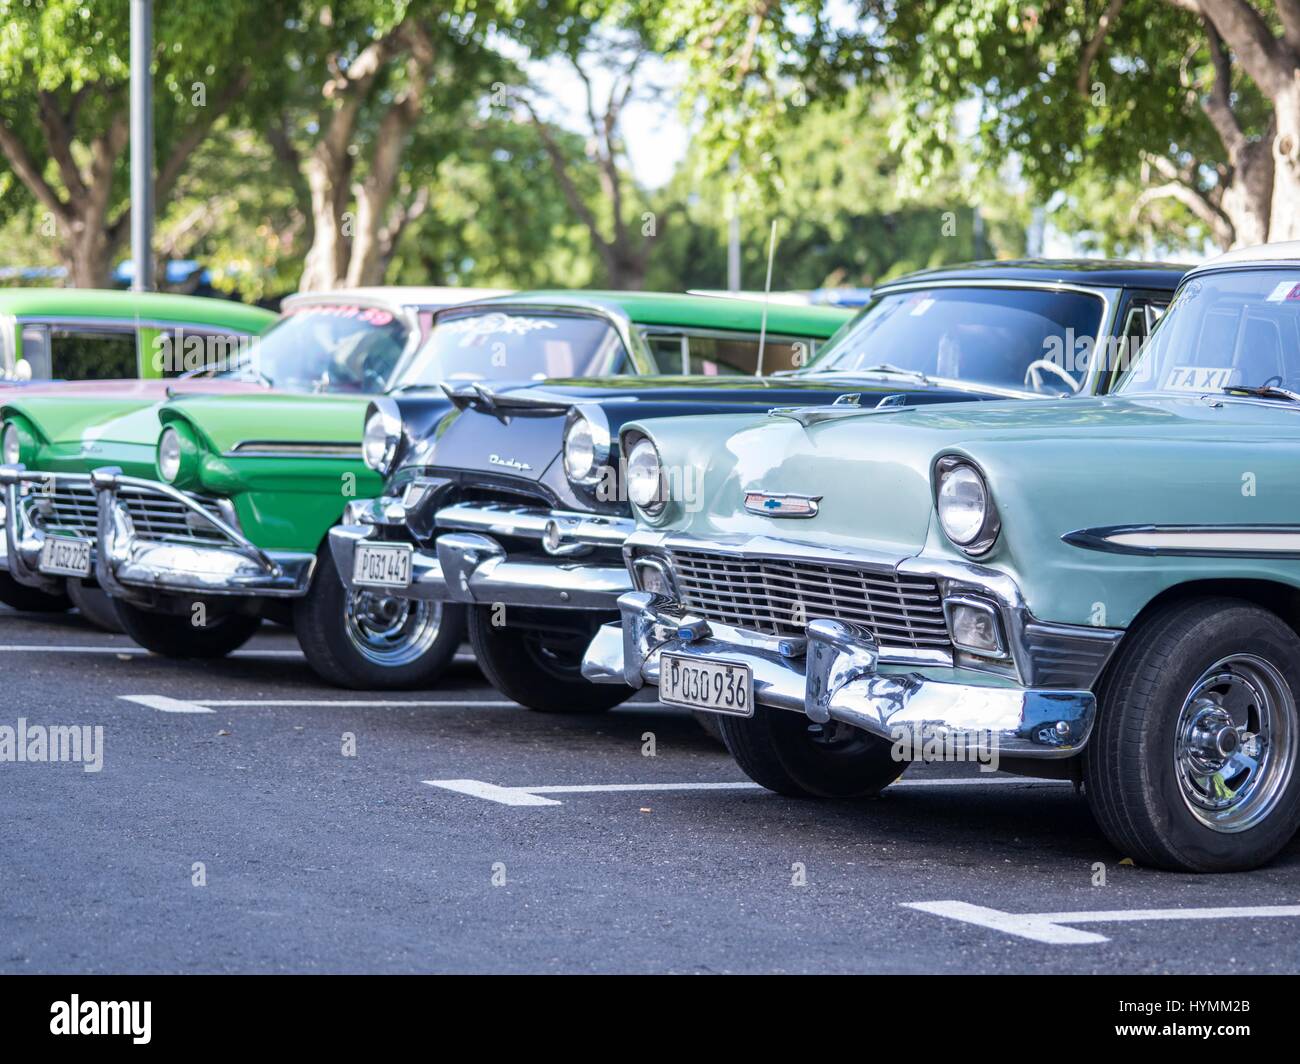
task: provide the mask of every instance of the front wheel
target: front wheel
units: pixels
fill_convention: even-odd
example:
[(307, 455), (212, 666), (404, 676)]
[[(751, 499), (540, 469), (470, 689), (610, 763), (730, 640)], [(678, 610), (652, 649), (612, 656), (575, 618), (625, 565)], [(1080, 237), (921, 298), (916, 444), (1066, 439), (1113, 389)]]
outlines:
[(1129, 636), (1099, 690), (1099, 717), (1085, 754), (1087, 791), (1097, 824), (1120, 851), (1145, 865), (1181, 871), (1218, 872), (1251, 869), (1271, 859), (1292, 837), (1300, 824), (1300, 774), (1295, 771), (1300, 744), (1297, 698), (1300, 687), (1300, 638), (1278, 616), (1253, 604), (1233, 599), (1210, 599), (1165, 607)]
[(330, 550), (323, 548), (308, 595), (294, 603), (293, 627), (308, 663), (321, 678), (340, 687), (364, 690), (392, 690), (433, 687), (449, 666), (465, 634), (464, 606), (400, 598), (380, 591), (365, 590), (349, 591), (340, 579)]
[(44, 613), (65, 612), (71, 608), (72, 604), (66, 594), (53, 594), (19, 583), (7, 572), (0, 571), (0, 601), (18, 611)]
[(161, 656), (179, 659), (215, 659), (224, 657), (245, 644), (257, 631), (261, 622), (260, 617), (238, 612), (208, 615), (208, 610), (180, 614), (145, 610), (118, 598), (115, 603), (117, 616), (125, 633), (141, 646)]
[(510, 699), (539, 712), (581, 714), (603, 712), (626, 700), (633, 692), (628, 686), (593, 684), (581, 676), (581, 662), (586, 649), (607, 617), (578, 611), (485, 606), (473, 606), (469, 612), (469, 637), (481, 670), (494, 688)]
[(837, 722), (818, 724), (811, 721), (802, 713), (756, 705), (754, 715), (748, 718), (718, 714), (718, 721), (725, 745), (747, 776), (767, 789), (792, 797), (853, 798), (874, 796), (901, 776), (909, 763), (894, 756), (894, 743), (855, 727)]
[(67, 582), (67, 593), (70, 600), (85, 620), (101, 630), (118, 634), (123, 631), (114, 600), (98, 587), (88, 586), (82, 579), (70, 578)]

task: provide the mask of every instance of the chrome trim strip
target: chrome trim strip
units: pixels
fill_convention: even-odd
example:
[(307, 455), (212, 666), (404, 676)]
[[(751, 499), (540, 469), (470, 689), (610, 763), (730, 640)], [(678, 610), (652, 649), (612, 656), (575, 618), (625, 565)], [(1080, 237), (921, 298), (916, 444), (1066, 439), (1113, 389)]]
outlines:
[(473, 532), (543, 541), (553, 534), (557, 547), (576, 545), (619, 548), (635, 530), (636, 524), (632, 518), (599, 515), (590, 513), (511, 506), (504, 504), (456, 504), (436, 510), (434, 521), (438, 529)]
[(360, 445), (342, 442), (280, 441), (248, 440), (241, 441), (224, 453), (225, 457), (284, 457), (307, 458), (335, 458), (362, 459), (362, 450)]
[(1273, 558), (1300, 559), (1300, 525), (1260, 525), (1142, 525), (1114, 526), (1079, 530), (1063, 534), (1061, 539), (1070, 545), (1084, 549), (1110, 553), (1147, 556), (1232, 558)]

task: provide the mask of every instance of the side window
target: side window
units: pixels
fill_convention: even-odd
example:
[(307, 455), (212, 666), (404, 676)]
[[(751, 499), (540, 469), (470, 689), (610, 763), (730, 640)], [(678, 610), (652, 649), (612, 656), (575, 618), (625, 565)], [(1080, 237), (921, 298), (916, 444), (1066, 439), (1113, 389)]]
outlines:
[[(757, 336), (727, 338), (707, 335), (690, 337), (689, 373), (711, 376), (740, 375), (754, 375), (758, 370), (759, 341)], [(767, 337), (763, 345), (763, 373), (769, 374), (779, 370), (791, 370), (801, 368), (810, 360), (811, 354), (807, 342), (793, 342), (787, 339)]]
[(1099, 392), (1108, 393), (1133, 360), (1169, 304), (1169, 300), (1139, 297), (1131, 301), (1124, 320), (1123, 328), (1114, 351), (1108, 353), (1109, 363), (1103, 370), (1099, 380)]
[(51, 375), (49, 344), (49, 331), (47, 327), (36, 325), (23, 326), (21, 333), (20, 357), (26, 360), (31, 368), (31, 378), (35, 380), (49, 380)]
[(654, 333), (646, 335), (646, 341), (660, 373), (672, 375), (687, 373), (689, 362), (689, 342), (686, 336)]
[(173, 328), (144, 330), (141, 334), (142, 342), (146, 342), (145, 358), (154, 371), (167, 378), (222, 369), (236, 365), (251, 346), (254, 338), (244, 335), (218, 331), (209, 326), (177, 326)]
[(137, 377), (136, 333), (134, 329), (124, 330), (97, 329), (55, 326), (50, 331), (49, 357), (50, 375), (53, 379), (87, 380)]

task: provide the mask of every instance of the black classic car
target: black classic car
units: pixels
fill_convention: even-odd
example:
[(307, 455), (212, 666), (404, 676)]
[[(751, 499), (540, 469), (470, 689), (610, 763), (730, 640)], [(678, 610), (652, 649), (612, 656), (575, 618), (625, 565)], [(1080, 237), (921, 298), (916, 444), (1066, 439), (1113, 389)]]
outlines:
[[(621, 549), (634, 524), (628, 499), (644, 488), (618, 449), (619, 429), (627, 421), (672, 416), (804, 408), (802, 418), (833, 416), (832, 405), (876, 408), (1015, 397), (1040, 401), (1103, 393), (1168, 303), (1184, 269), (1165, 265), (1033, 261), (976, 264), (915, 274), (875, 289), (864, 309), (804, 366), (760, 376), (703, 375), (625, 379), (550, 379), (505, 386), (473, 382), (450, 386), (441, 394), (392, 395), (373, 402), (366, 418), (366, 461), (388, 479), (381, 498), (354, 503), (329, 538), (337, 570), (348, 589), (383, 588), (392, 595), (465, 607), (470, 640), (484, 674), (504, 695), (538, 711), (603, 711), (627, 697), (630, 690), (589, 684), (580, 673), (583, 652), (600, 624), (617, 617), (616, 599), (632, 587)], [(670, 471), (689, 480), (692, 469)]]

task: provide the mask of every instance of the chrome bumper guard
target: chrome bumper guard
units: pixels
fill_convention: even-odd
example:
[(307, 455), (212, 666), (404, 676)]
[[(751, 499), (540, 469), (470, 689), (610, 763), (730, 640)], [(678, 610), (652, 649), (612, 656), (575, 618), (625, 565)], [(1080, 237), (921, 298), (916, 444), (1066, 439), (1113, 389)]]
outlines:
[[(4, 530), (0, 540), (0, 568), (9, 573), (16, 582), (45, 591), (56, 592), (61, 591), (66, 577), (41, 573), (39, 565), (46, 534), (32, 524), (21, 502), (23, 485), (28, 484), (44, 484), (50, 481), (49, 475), (27, 470), (21, 465), (0, 465), (0, 486), (4, 500), (0, 506), (3, 516)], [(88, 475), (69, 476), (59, 475), (59, 480), (89, 482)]]
[(1097, 704), (1091, 691), (1026, 687), (1007, 678), (968, 670), (884, 664), (870, 632), (858, 625), (823, 619), (809, 622), (804, 639), (785, 639), (763, 636), (685, 615), (672, 600), (643, 592), (631, 592), (618, 599), (622, 622), (603, 625), (584, 656), (583, 675), (592, 682), (658, 685), (661, 654), (743, 664), (752, 669), (754, 698), (763, 705), (804, 713), (814, 722), (843, 721), (893, 742), (905, 738), (915, 746), (935, 742), (947, 749), (976, 754), (992, 746), (1004, 757), (1063, 758), (1076, 754), (1088, 742)]
[[(626, 567), (581, 559), (583, 555), (598, 547), (619, 548), (636, 525), (632, 520), (577, 513), (487, 505), (454, 505), (437, 510), (434, 523), (439, 532), (434, 551), (414, 549), (410, 586), (405, 589), (385, 589), (402, 597), (490, 605), (494, 604), (616, 611), (619, 597), (633, 587)], [(330, 545), (338, 571), (349, 590), (362, 589), (354, 580), (356, 549), (364, 544), (382, 544), (381, 529), (404, 526), (406, 509), (395, 497), (351, 504), (342, 525), (331, 530)], [(538, 540), (542, 551), (535, 555), (510, 555), (495, 536)]]
[[(315, 554), (262, 551), (230, 523), (214, 516), (184, 492), (158, 482), (124, 475), (116, 468), (97, 469), (89, 476), (96, 492), (98, 511), (98, 546), (95, 572), (100, 585), (113, 596), (132, 598), (142, 591), (221, 596), (300, 597), (307, 593), (315, 562)], [(119, 492), (128, 486), (135, 493), (163, 498), (182, 505), (195, 525), (220, 537), (209, 542), (144, 537), (137, 532)]]

